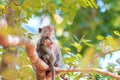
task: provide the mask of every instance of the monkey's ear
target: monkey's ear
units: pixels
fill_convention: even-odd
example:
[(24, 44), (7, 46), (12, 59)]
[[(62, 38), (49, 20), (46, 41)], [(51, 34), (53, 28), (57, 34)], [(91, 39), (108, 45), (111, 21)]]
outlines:
[(41, 33), (42, 29), (43, 28), (39, 28), (39, 33)]

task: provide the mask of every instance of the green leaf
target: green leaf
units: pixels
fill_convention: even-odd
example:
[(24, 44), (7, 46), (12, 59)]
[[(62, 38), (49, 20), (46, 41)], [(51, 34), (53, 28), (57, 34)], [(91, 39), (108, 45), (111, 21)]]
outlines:
[(29, 39), (32, 39), (33, 34), (32, 33), (28, 33), (27, 36)]
[(24, 54), (25, 52), (25, 48), (23, 47), (19, 47), (19, 52), (20, 54)]
[(79, 42), (79, 41), (78, 37), (74, 35), (73, 37), (75, 41)]
[(26, 19), (22, 18), (22, 22), (24, 23), (28, 23), (28, 21)]
[(82, 77), (78, 75), (78, 76), (75, 77), (74, 80), (78, 80)]

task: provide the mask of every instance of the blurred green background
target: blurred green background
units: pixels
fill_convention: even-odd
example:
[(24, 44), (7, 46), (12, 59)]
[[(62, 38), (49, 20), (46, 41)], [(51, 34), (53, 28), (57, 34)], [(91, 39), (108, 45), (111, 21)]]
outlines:
[[(63, 57), (63, 61), (65, 64), (67, 69), (68, 68), (85, 68), (89, 67), (94, 68), (99, 68), (114, 73), (118, 75), (120, 74), (120, 55), (119, 57), (120, 50), (119, 52), (120, 44), (120, 21), (120, 0), (0, 0), (0, 18), (2, 19), (6, 19), (9, 28), (5, 33), (9, 31), (9, 34), (26, 37), (32, 40), (36, 43), (37, 39), (39, 38), (38, 35), (38, 28), (46, 25), (50, 25), (54, 26), (56, 34), (55, 34), (60, 44), (61, 49)], [(0, 76), (4, 78), (2, 79), (9, 80), (36, 80), (35, 75), (35, 73), (32, 67), (32, 65), (27, 55), (26, 54), (24, 47), (11, 47), (8, 49), (4, 49), (1, 44), (0, 53)], [(110, 77), (94, 73), (82, 73), (68, 72), (70, 73), (66, 73), (66, 77), (68, 77), (72, 80), (116, 80)], [(56, 80), (63, 80), (58, 77)], [(17, 50), (16, 54), (14, 52)], [(99, 57), (94, 57), (97, 56)]]

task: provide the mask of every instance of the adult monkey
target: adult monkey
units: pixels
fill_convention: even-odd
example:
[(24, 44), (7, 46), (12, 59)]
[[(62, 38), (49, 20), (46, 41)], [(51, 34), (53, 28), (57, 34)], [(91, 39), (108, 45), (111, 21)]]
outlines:
[[(55, 71), (54, 66), (57, 67), (64, 67), (64, 63), (63, 65), (62, 60), (61, 52), (58, 42), (58, 41), (55, 36), (54, 28), (48, 25), (47, 26), (43, 26), (45, 27), (39, 29), (39, 33), (41, 33), (41, 37), (38, 41), (37, 45), (37, 49), (36, 50), (39, 56), (44, 62), (48, 64), (52, 71), (52, 80), (55, 80)], [(47, 74), (51, 71), (46, 71), (46, 75)]]

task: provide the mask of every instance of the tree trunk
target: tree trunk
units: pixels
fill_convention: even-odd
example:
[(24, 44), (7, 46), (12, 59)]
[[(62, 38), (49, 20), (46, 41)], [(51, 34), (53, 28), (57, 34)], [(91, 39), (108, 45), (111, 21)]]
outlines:
[[(14, 59), (17, 59), (17, 47), (14, 48), (14, 50), (11, 50), (10, 47), (4, 47), (3, 49), (6, 51), (2, 53), (2, 57), (1, 64), (0, 74), (2, 75), (2, 79), (5, 80), (16, 80), (17, 78), (16, 74), (15, 76), (16, 72), (16, 60)], [(15, 28), (15, 18), (14, 11), (10, 5), (8, 5), (8, 12), (5, 16), (8, 26), (8, 27), (12, 27)], [(9, 0), (9, 3), (7, 4), (10, 4), (15, 1), (13, 0)]]
[(37, 80), (52, 80), (52, 75), (50, 71), (49, 74), (46, 74), (46, 73), (45, 69), (44, 71), (40, 70), (42, 71), (39, 70), (38, 72), (36, 69)]

